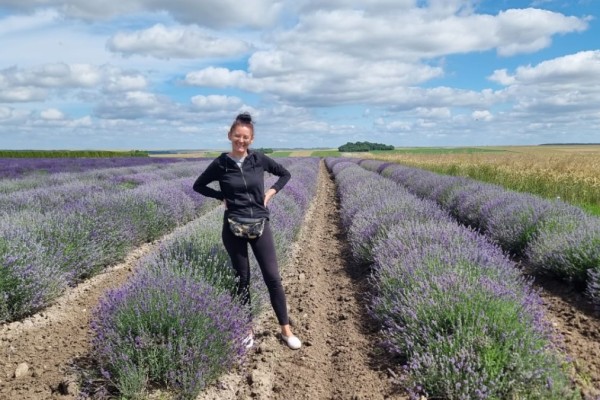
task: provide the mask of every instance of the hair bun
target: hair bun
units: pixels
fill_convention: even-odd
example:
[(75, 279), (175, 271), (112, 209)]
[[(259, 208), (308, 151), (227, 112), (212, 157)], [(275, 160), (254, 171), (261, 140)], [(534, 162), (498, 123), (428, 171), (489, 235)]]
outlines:
[(236, 120), (237, 121), (244, 123), (249, 123), (251, 124), (253, 122), (250, 113), (246, 112), (242, 113), (237, 115)]

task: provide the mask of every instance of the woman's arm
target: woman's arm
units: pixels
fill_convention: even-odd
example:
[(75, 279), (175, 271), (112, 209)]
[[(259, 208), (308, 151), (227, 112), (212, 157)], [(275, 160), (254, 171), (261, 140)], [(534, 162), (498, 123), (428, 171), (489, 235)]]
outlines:
[(219, 181), (219, 171), (218, 159), (215, 159), (206, 169), (196, 180), (193, 185), (193, 190), (207, 197), (214, 198), (219, 200), (223, 200), (224, 196), (222, 192), (213, 189), (207, 186), (209, 184), (214, 181)]
[(273, 189), (275, 192), (279, 192), (288, 182), (290, 180), (291, 176), (290, 172), (284, 167), (266, 155), (262, 154), (263, 168), (265, 171), (277, 176), (280, 178), (273, 184), (269, 190)]

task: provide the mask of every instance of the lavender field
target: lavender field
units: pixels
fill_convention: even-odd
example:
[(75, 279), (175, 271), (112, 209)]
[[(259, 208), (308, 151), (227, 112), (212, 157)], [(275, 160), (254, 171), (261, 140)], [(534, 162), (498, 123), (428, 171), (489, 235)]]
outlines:
[[(407, 388), (415, 397), (463, 399), (551, 399), (578, 398), (563, 367), (566, 361), (556, 333), (545, 317), (540, 299), (512, 262), (503, 254), (502, 250), (472, 229), (457, 224), (450, 215), (430, 200), (421, 200), (393, 181), (361, 168), (357, 162), (341, 159), (328, 159), (327, 163), (334, 175), (339, 188), (342, 222), (348, 231), (354, 258), (359, 262), (372, 265), (373, 293), (371, 311), (386, 332), (387, 346), (390, 351), (406, 358)], [(378, 166), (370, 161), (369, 166), (376, 170)]]
[[(334, 180), (339, 200), (339, 218), (321, 222), (340, 226), (353, 265), (368, 275), (368, 292), (363, 309), (375, 326), (361, 328), (379, 332), (369, 338), (397, 364), (392, 366), (403, 378), (393, 381), (408, 398), (475, 399), (589, 399), (580, 393), (581, 378), (573, 375), (574, 364), (541, 296), (516, 263), (527, 262), (536, 274), (560, 277), (598, 303), (600, 231), (598, 221), (575, 207), (463, 178), (447, 177), (420, 170), (372, 160), (328, 158), (324, 161)], [(234, 297), (235, 279), (221, 240), (223, 206), (192, 191), (191, 185), (210, 160), (118, 165), (58, 166), (52, 172), (0, 179), (0, 323), (5, 325), (43, 311), (66, 292), (119, 262), (141, 244), (161, 240), (132, 267), (133, 273), (124, 284), (104, 292), (90, 314), (91, 367), (80, 374), (79, 398), (145, 398), (158, 387), (166, 390), (176, 398), (194, 399), (223, 376), (249, 362), (259, 372), (255, 359), (265, 357), (265, 344), (250, 354), (241, 344), (250, 327), (250, 316), (258, 317), (270, 309), (268, 295), (255, 259), (251, 259), (251, 307), (241, 307)], [(289, 169), (293, 178), (269, 205), (280, 266), (298, 262), (290, 257), (302, 227), (307, 211), (316, 198), (320, 159), (314, 158), (282, 158), (277, 160)], [(318, 352), (330, 353), (311, 341), (291, 362), (291, 370), (298, 371)], [(310, 311), (300, 306), (296, 315), (310, 315), (300, 328), (304, 335), (324, 328), (311, 325)], [(297, 279), (310, 281), (296, 300), (312, 296), (309, 289), (318, 284), (302, 272)], [(324, 292), (335, 301), (349, 301), (332, 289)], [(359, 349), (332, 350), (330, 357)], [(274, 399), (286, 394), (273, 390)], [(266, 177), (268, 187), (276, 177)], [(318, 398), (324, 393), (307, 391)]]

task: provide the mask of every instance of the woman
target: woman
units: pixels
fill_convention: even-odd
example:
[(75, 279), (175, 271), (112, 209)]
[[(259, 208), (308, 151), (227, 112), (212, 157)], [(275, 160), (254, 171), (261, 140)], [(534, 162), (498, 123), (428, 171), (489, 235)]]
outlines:
[[(258, 262), (269, 293), (271, 303), (281, 328), (281, 338), (292, 349), (300, 349), (301, 341), (292, 333), (287, 312), (286, 300), (276, 258), (274, 242), (269, 222), (269, 212), (267, 205), (273, 196), (283, 188), (292, 176), (285, 168), (264, 154), (248, 150), (254, 138), (254, 127), (250, 114), (244, 113), (237, 116), (230, 129), (228, 135), (232, 147), (230, 153), (223, 153), (213, 161), (194, 183), (193, 189), (205, 196), (224, 201), (225, 208), (222, 239), (230, 258), (238, 280), (237, 293), (243, 303), (247, 305), (250, 301), (249, 289), (250, 271), (248, 252), (248, 243), (252, 248), (253, 252)], [(235, 223), (236, 218), (265, 218), (263, 234), (253, 238), (238, 237), (238, 227)], [(264, 171), (280, 177), (268, 190), (264, 193)], [(217, 191), (206, 185), (217, 180), (221, 190)], [(251, 333), (244, 341), (249, 349), (253, 344), (253, 337)]]

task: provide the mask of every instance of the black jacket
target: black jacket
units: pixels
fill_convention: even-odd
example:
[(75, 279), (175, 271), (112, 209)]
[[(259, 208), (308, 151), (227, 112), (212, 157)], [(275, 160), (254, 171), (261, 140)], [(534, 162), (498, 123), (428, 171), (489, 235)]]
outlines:
[[(289, 171), (272, 159), (261, 153), (248, 150), (248, 156), (244, 159), (241, 170), (234, 161), (224, 153), (211, 162), (204, 172), (197, 178), (193, 186), (193, 190), (205, 196), (221, 200), (225, 199), (227, 206), (226, 215), (242, 217), (269, 217), (269, 211), (264, 205), (264, 173), (267, 172), (280, 177), (271, 187), (278, 192), (285, 186), (291, 177)], [(221, 190), (218, 191), (206, 186), (213, 181), (218, 181)]]

